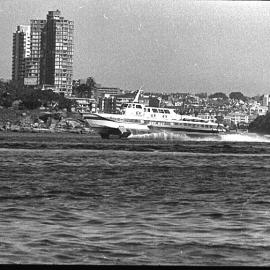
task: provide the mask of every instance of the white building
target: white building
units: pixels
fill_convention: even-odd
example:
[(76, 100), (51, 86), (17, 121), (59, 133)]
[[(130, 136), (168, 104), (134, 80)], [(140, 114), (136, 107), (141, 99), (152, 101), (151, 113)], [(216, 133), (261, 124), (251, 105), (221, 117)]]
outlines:
[(250, 109), (250, 114), (252, 115), (256, 114), (254, 115), (264, 115), (266, 114), (268, 110), (268, 106), (263, 106), (259, 104), (255, 104), (251, 106)]
[(238, 112), (233, 112), (235, 113), (231, 113), (225, 116), (224, 115), (224, 120), (226, 120), (230, 122), (232, 122), (236, 124), (241, 123), (239, 122), (245, 123), (249, 123), (249, 116), (245, 114)]
[(76, 111), (83, 112), (96, 112), (96, 99), (86, 98), (68, 97), (68, 99), (73, 100), (76, 102)]

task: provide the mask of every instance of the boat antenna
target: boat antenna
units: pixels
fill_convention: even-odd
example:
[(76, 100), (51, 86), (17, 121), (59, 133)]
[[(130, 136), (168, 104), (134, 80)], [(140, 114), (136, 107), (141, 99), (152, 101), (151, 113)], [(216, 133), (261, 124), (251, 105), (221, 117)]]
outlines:
[(139, 101), (139, 97), (142, 91), (142, 86), (141, 86), (136, 95), (133, 101), (134, 103), (138, 103)]

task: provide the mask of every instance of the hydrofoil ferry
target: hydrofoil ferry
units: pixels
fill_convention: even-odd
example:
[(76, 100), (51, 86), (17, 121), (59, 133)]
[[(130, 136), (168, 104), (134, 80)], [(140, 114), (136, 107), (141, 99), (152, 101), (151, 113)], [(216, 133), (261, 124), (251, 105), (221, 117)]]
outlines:
[(103, 138), (108, 138), (112, 135), (116, 135), (120, 138), (125, 138), (131, 135), (167, 131), (165, 132), (183, 133), (189, 136), (193, 136), (212, 135), (227, 132), (223, 125), (199, 118), (188, 115), (181, 115), (176, 113), (174, 109), (168, 108), (150, 107), (138, 102), (141, 90), (139, 90), (133, 102), (125, 104), (122, 109), (121, 113), (117, 114), (99, 113), (82, 113), (83, 118), (89, 125), (93, 129)]

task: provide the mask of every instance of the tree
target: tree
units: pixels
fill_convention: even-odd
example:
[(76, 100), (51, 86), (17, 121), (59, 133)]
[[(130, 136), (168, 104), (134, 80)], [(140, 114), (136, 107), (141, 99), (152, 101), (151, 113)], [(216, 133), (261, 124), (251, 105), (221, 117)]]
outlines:
[(263, 96), (265, 95), (255, 95), (257, 96), (253, 96), (252, 99), (258, 102), (262, 102), (263, 100)]
[(92, 94), (92, 92), (91, 87), (85, 84), (82, 84), (78, 86), (74, 91), (75, 95), (80, 98), (90, 98)]
[(77, 87), (74, 89), (73, 90), (73, 94), (74, 92), (75, 96), (82, 98), (91, 98), (94, 92), (97, 87), (97, 85), (93, 77), (88, 77), (85, 84), (82, 84)]
[(240, 100), (244, 101), (247, 100), (246, 96), (245, 96), (240, 92), (232, 92), (229, 94), (229, 98), (232, 99)]
[(228, 99), (227, 95), (221, 92), (219, 92), (209, 95), (209, 98), (212, 99), (214, 98), (226, 100)]
[(26, 96), (22, 102), (24, 107), (31, 110), (39, 108), (42, 104), (37, 98), (33, 98), (33, 96), (29, 95), (31, 96)]
[(96, 83), (94, 78), (92, 77), (88, 77), (86, 81), (86, 85), (90, 87), (90, 88), (92, 91), (95, 87), (96, 89)]
[(68, 112), (71, 112), (72, 105), (73, 106), (75, 105), (75, 101), (67, 98), (65, 98), (63, 94), (60, 94), (58, 104), (59, 109), (67, 109)]
[(205, 98), (207, 98), (207, 93), (205, 92), (201, 92), (203, 93), (196, 93), (195, 96), (197, 96), (202, 99)]
[(13, 97), (7, 92), (5, 92), (1, 95), (0, 100), (0, 105), (1, 105), (7, 108), (12, 106), (12, 102), (14, 101)]
[(217, 122), (218, 124), (219, 122), (219, 124), (224, 122), (224, 116), (222, 115), (218, 115), (216, 116)]
[(55, 103), (58, 99), (59, 101), (59, 94), (56, 93), (51, 90), (39, 90), (39, 97), (44, 107), (46, 107), (51, 103), (54, 101)]

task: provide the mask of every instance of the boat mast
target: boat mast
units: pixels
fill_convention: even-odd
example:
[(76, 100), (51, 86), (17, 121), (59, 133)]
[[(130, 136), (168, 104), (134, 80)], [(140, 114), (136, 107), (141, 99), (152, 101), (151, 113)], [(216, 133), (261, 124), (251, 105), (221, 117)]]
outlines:
[(142, 92), (142, 91), (141, 87), (142, 88), (141, 86), (137, 93), (133, 101), (133, 103), (138, 103), (139, 101), (139, 97)]

